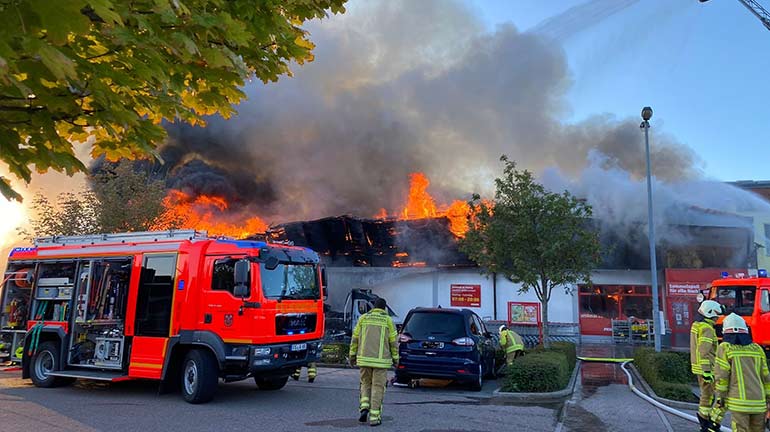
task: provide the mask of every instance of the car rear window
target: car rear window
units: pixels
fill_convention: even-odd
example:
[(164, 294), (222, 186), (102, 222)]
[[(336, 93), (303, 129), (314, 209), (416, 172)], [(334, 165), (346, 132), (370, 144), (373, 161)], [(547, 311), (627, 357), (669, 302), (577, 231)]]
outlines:
[(465, 323), (463, 316), (458, 314), (430, 312), (416, 312), (409, 317), (403, 328), (403, 333), (409, 334), (413, 339), (422, 340), (428, 339), (432, 337), (436, 340), (451, 340), (466, 336)]

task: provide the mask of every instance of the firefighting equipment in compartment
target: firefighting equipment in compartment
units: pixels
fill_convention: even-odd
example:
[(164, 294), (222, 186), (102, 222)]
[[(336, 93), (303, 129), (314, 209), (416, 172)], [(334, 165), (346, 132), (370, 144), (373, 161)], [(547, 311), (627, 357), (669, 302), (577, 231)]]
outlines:
[(17, 297), (12, 300), (8, 306), (7, 312), (8, 316), (8, 326), (11, 328), (17, 328), (23, 326), (24, 321), (26, 316), (27, 308), (27, 304), (23, 298)]
[(29, 268), (25, 268), (17, 271), (12, 274), (11, 278), (16, 286), (20, 288), (30, 288), (32, 284), (34, 275), (34, 269)]
[(723, 322), (723, 333), (748, 333), (748, 328), (746, 323), (744, 319), (735, 313), (732, 313), (726, 317)]
[(24, 349), (22, 346), (18, 346), (14, 354), (14, 357), (18, 358), (22, 358), (22, 357), (24, 353)]
[(383, 299), (379, 298), (375, 303), (375, 308), (361, 316), (353, 332), (349, 354), (351, 361), (357, 363), (360, 368), (360, 400), (359, 409), (362, 419), (368, 414), (370, 425), (375, 426), (381, 424), (381, 412), (387, 377), (387, 370), (393, 365), (398, 364), (399, 356), (396, 340), (397, 334), (392, 320), (386, 311), (388, 307)]
[[(762, 430), (767, 410), (767, 405), (770, 400), (770, 373), (764, 351), (760, 346), (750, 341), (746, 336), (729, 338), (737, 343), (723, 342), (718, 346), (716, 358), (716, 395), (719, 400), (724, 400), (724, 405), (726, 409), (732, 412), (733, 430)], [(725, 339), (732, 335), (739, 335), (747, 334), (748, 330), (742, 318), (732, 313), (725, 321), (730, 326), (725, 328)]]
[(698, 308), (698, 312), (703, 316), (707, 318), (714, 318), (722, 314), (722, 306), (718, 302), (711, 300), (706, 300), (701, 303), (700, 307)]

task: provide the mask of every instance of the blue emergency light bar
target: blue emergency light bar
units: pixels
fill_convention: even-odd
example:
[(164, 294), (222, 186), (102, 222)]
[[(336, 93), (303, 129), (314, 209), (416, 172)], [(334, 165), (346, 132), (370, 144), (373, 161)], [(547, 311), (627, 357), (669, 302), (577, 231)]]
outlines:
[(769, 277), (766, 269), (758, 269), (758, 277), (763, 278)]
[(724, 271), (722, 272), (721, 273), (721, 277), (724, 278), (728, 278), (729, 276), (729, 272)]

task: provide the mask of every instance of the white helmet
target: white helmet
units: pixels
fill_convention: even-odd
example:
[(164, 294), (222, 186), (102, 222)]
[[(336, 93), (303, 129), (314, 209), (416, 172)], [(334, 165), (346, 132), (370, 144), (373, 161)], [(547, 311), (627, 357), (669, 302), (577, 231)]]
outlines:
[(723, 322), (723, 333), (743, 333), (748, 334), (748, 328), (746, 323), (744, 319), (740, 316), (734, 313), (732, 313), (726, 317)]
[(714, 318), (722, 314), (722, 306), (718, 302), (711, 300), (704, 300), (701, 304), (698, 310), (700, 314), (707, 318)]
[(507, 329), (508, 328), (504, 325), (501, 325), (499, 328), (499, 333), (503, 333), (502, 332)]

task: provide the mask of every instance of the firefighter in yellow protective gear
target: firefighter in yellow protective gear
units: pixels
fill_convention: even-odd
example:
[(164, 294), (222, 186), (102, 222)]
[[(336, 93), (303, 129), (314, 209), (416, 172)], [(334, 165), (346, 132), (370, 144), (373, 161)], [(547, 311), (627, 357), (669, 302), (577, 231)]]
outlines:
[(723, 312), (720, 304), (712, 300), (703, 301), (698, 310), (700, 317), (691, 325), (690, 342), (691, 372), (697, 376), (700, 392), (700, 401), (697, 415), (702, 431), (706, 431), (708, 426), (710, 413), (713, 405), (714, 383), (714, 365), (718, 340), (715, 329), (715, 320)]
[[(313, 383), (317, 375), (317, 364), (314, 362), (312, 362), (307, 365), (308, 375), (308, 382)], [(295, 381), (298, 381), (301, 375), (302, 367), (298, 367), (291, 376)]]
[(520, 335), (509, 329), (504, 324), (499, 327), (500, 346), (505, 350), (506, 365), (510, 367), (514, 359), (523, 353), (524, 347), (523, 341)]
[(399, 356), (396, 339), (397, 335), (395, 326), (387, 311), (387, 305), (384, 299), (378, 298), (375, 302), (372, 310), (361, 316), (353, 332), (349, 353), (351, 364), (359, 366), (360, 370), (360, 422), (366, 422), (368, 416), (370, 426), (377, 426), (381, 424), (382, 405), (387, 379), (387, 372), (390, 367), (398, 364)]
[(724, 407), (732, 413), (732, 431), (737, 432), (763, 432), (765, 419), (770, 401), (770, 373), (764, 351), (759, 345), (753, 343), (744, 319), (732, 312), (723, 322), (724, 341), (718, 346), (716, 358), (716, 377), (715, 393), (718, 407)]

